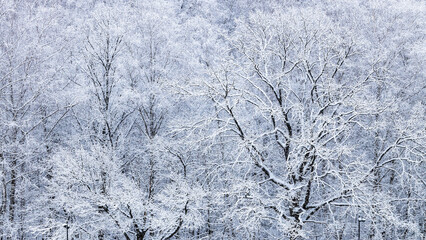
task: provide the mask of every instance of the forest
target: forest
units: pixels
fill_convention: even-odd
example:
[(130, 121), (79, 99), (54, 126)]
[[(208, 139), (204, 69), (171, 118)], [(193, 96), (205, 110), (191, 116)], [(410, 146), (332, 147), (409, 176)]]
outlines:
[(0, 240), (60, 240), (231, 239), (333, 240), (425, 240), (426, 233), (426, 0), (96, 0), (0, 0)]

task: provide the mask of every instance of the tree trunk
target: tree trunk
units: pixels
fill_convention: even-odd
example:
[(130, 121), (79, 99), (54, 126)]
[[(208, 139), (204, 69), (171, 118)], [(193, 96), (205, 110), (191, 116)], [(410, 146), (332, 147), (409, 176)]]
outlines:
[(17, 176), (16, 167), (17, 163), (16, 159), (13, 159), (11, 163), (11, 176), (9, 200), (9, 220), (12, 225), (13, 225), (15, 215), (16, 195)]

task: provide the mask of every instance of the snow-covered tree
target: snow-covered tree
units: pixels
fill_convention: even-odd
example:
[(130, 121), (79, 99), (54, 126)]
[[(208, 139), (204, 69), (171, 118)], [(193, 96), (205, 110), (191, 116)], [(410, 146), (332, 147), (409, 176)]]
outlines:
[(417, 0), (338, 1), (218, 0), (120, 0), (104, 1), (90, 0), (30, 1), (0, 0), (0, 239), (375, 239), (423, 239), (426, 230), (425, 93), (425, 3)]

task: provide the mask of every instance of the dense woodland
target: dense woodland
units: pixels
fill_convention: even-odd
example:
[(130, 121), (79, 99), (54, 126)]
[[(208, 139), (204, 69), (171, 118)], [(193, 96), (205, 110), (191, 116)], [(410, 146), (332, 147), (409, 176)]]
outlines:
[(419, 0), (157, 0), (0, 0), (0, 239), (136, 239), (287, 239), (291, 240), (314, 239), (424, 239), (426, 232), (426, 67), (426, 2)]

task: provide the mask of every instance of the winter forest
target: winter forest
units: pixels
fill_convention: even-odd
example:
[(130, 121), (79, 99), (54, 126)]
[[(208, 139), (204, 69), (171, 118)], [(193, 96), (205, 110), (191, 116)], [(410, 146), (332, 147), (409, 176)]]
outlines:
[(280, 239), (286, 240), (371, 239), (426, 239), (426, 2), (420, 0), (112, 0), (0, 0), (0, 240), (31, 239), (105, 239), (141, 240), (146, 239)]

